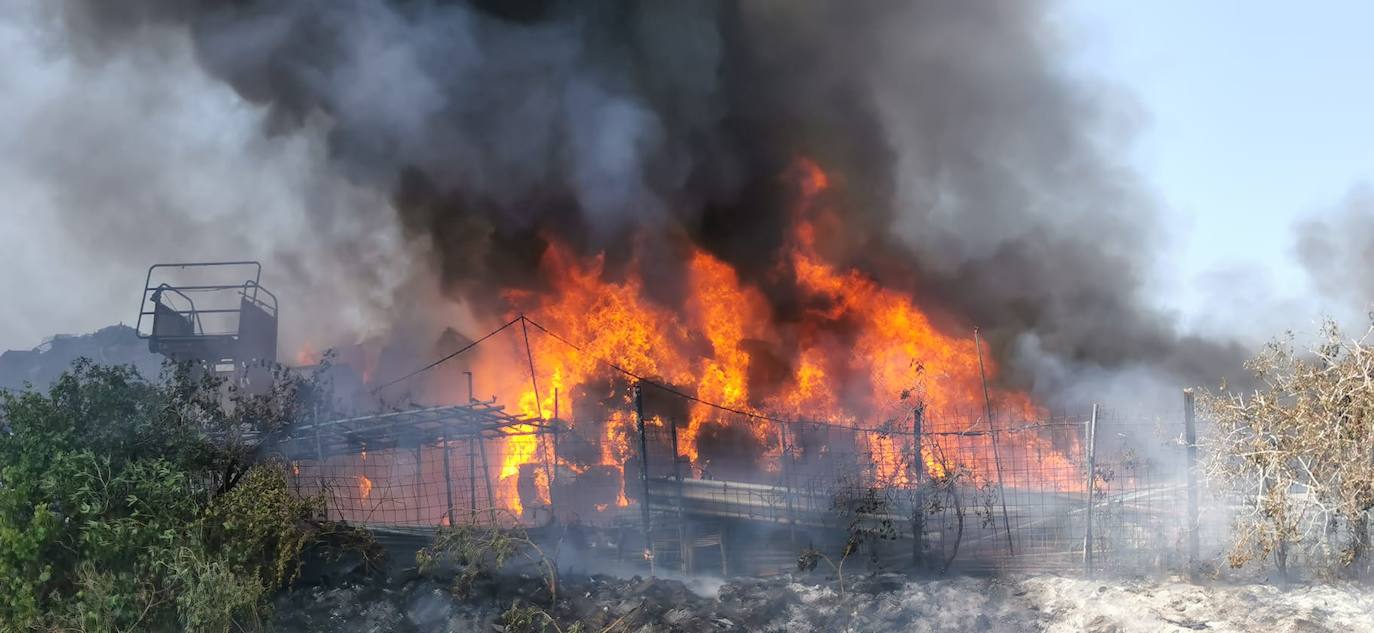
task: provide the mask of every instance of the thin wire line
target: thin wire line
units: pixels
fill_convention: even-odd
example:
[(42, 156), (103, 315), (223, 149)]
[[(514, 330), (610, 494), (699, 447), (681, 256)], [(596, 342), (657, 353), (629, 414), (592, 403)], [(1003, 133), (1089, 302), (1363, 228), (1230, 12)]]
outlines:
[(374, 394), (385, 388), (406, 380), (435, 367), (473, 348), (523, 319), (523, 315), (508, 322), (464, 347), (433, 362), (410, 373), (371, 389)]
[(522, 313), (518, 318), (521, 323), (521, 328), (524, 342), (526, 349), (532, 385), (535, 397), (537, 413), (539, 419), (544, 419), (543, 412), (543, 406), (537, 379), (537, 374), (532, 353), (532, 348), (529, 341), (527, 324), (530, 322)]
[[(461, 349), (410, 373), (373, 389), (373, 393), (424, 372), (469, 350), (518, 322), (530, 325), (556, 340), (633, 379), (673, 395), (719, 410), (755, 419), (786, 425), (810, 426), (814, 428), (829, 428), (868, 433), (881, 433), (889, 435), (910, 435), (906, 431), (877, 429), (826, 421), (802, 420), (791, 420), (744, 410), (703, 399), (633, 372), (617, 364), (589, 352), (583, 347), (522, 314)], [(988, 431), (923, 431), (923, 435), (948, 436), (974, 436), (987, 435)], [(1024, 431), (1060, 425), (1045, 423), (998, 430), (1004, 432)], [(530, 359), (532, 378), (535, 370)], [(1074, 423), (1065, 423), (1064, 426), (1070, 426)]]

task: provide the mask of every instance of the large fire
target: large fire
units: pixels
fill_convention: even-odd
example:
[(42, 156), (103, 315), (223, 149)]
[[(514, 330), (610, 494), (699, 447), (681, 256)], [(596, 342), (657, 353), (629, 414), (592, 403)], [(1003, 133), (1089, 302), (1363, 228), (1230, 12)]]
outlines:
[[(600, 444), (599, 465), (619, 468), (636, 455), (633, 407), (628, 395), (611, 388), (618, 373), (607, 365), (661, 382), (703, 401), (740, 411), (795, 420), (823, 421), (876, 430), (896, 407), (909, 412), (912, 403), (899, 397), (917, 387), (927, 411), (938, 412), (983, 405), (982, 374), (971, 333), (940, 331), (910, 293), (886, 288), (858, 270), (838, 267), (822, 256), (825, 236), (838, 229), (839, 216), (826, 202), (831, 180), (816, 164), (802, 159), (790, 175), (797, 201), (784, 255), (776, 264), (778, 274), (793, 277), (804, 307), (781, 325), (760, 288), (745, 284), (732, 266), (699, 247), (691, 247), (686, 263), (685, 302), (671, 308), (646, 298), (645, 277), (636, 259), (622, 273), (608, 275), (605, 254), (584, 259), (554, 237), (541, 257), (544, 289), (506, 291), (512, 317), (521, 312), (582, 349), (534, 330), (513, 338), (510, 348), (481, 352), (476, 370), (503, 401), (518, 403), (519, 412), (531, 418), (552, 419), (557, 408), (576, 433), (591, 433)], [(706, 429), (728, 425), (744, 428), (761, 449), (765, 468), (774, 468), (782, 447), (777, 426), (691, 401), (684, 421), (648, 420), (652, 425), (677, 424), (680, 456), (698, 473), (709, 466), (701, 444)], [(526, 427), (507, 439), (499, 472), (500, 497), (517, 514), (522, 508), (516, 489), (522, 465), (538, 461), (550, 450)], [(901, 449), (892, 438), (875, 433), (864, 436), (880, 479), (901, 484), (910, 475), (897, 454)], [(1064, 459), (1036, 435), (1019, 433), (1008, 455), (1034, 452), (1037, 459)], [(1035, 408), (1025, 394), (993, 389), (999, 411), (1027, 414)], [(512, 356), (524, 359), (527, 338), (535, 376), (510, 364)], [(938, 476), (944, 468), (928, 450), (921, 456), (930, 475)], [(549, 499), (549, 477), (541, 471), (535, 478), (541, 500)], [(945, 428), (937, 415), (931, 432), (964, 431), (968, 428)], [(622, 476), (616, 505), (628, 504)], [(566, 461), (565, 466), (581, 473), (589, 464)], [(579, 417), (579, 412), (596, 408), (604, 414)], [(995, 379), (996, 367), (987, 359), (988, 378)], [(770, 350), (794, 350), (789, 354), (770, 354)]]

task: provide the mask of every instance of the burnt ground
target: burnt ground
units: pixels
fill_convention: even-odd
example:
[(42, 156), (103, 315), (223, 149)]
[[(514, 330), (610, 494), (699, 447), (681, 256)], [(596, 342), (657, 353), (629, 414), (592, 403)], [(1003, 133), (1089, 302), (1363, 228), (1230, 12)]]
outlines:
[[(849, 577), (842, 595), (834, 579), (820, 574), (722, 580), (646, 578), (564, 574), (558, 607), (548, 609), (564, 632), (581, 622), (584, 631), (673, 632), (774, 631), (817, 633), (836, 631), (942, 631), (1142, 633), (1164, 631), (1272, 631), (1298, 633), (1374, 631), (1374, 590), (1367, 585), (1303, 584), (1280, 587), (1264, 583), (1194, 585), (1175, 580), (1093, 580), (1058, 576), (910, 578), (895, 573)], [(427, 578), (401, 566), (380, 573), (364, 574), (359, 567), (335, 566), (323, 572), (309, 569), (297, 586), (279, 596), (273, 621), (278, 631), (397, 632), (522, 631), (541, 629), (510, 625), (502, 616), (513, 604), (547, 606), (548, 594), (535, 575), (510, 574), (480, 580), (466, 597), (455, 596), (443, 579)]]
[[(559, 606), (549, 609), (543, 583), (533, 576), (514, 575), (484, 580), (468, 597), (457, 597), (440, 581), (416, 576), (408, 579), (351, 579), (332, 587), (318, 585), (296, 588), (277, 600), (276, 628), (291, 631), (333, 631), (353, 633), (392, 631), (466, 631), (541, 630), (506, 626), (502, 615), (513, 603), (546, 608), (564, 630), (579, 622), (589, 631), (763, 631), (920, 630), (914, 622), (922, 617), (919, 609), (876, 607), (885, 596), (897, 596), (908, 579), (897, 575), (872, 577), (855, 581), (842, 599), (835, 591), (784, 577), (708, 582), (636, 577), (625, 579), (599, 575), (563, 578)], [(988, 631), (992, 621), (974, 614), (965, 627), (938, 630)]]

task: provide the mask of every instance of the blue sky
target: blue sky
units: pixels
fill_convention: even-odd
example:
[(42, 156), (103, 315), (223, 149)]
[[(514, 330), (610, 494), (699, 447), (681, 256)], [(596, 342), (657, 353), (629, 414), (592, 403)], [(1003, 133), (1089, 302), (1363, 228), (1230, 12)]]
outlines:
[(1307, 280), (1292, 258), (1291, 226), (1295, 220), (1328, 211), (1355, 183), (1374, 179), (1374, 2), (1293, 2), (1072, 0), (1063, 5), (1060, 14), (1077, 69), (1123, 87), (1138, 103), (1144, 126), (1130, 155), (1174, 218), (1172, 254), (1160, 259), (1159, 282), (1172, 290), (1185, 317), (1194, 316), (1207, 304), (1207, 276), (1220, 270), (1249, 270), (1280, 296), (1304, 295)]

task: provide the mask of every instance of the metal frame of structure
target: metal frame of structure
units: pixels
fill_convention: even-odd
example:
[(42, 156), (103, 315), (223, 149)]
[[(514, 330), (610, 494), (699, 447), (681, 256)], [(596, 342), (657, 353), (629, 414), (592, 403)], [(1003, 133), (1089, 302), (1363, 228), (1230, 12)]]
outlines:
[[(251, 361), (275, 362), (278, 309), (278, 298), (260, 284), (262, 267), (257, 261), (225, 261), (221, 262), (192, 262), (157, 264), (150, 266), (147, 272), (135, 329), (139, 337), (148, 340), (150, 350), (178, 361), (188, 360), (205, 362), (218, 370), (220, 365), (235, 364), (234, 370), (241, 370)], [(252, 269), (249, 275), (243, 282), (178, 284), (153, 282), (157, 271), (189, 269), (209, 274), (238, 269)], [(197, 305), (196, 298), (221, 296), (232, 292), (239, 302), (236, 307), (226, 307), (222, 301), (210, 307)], [(232, 322), (232, 326), (207, 326), (206, 320)], [(179, 298), (186, 306), (173, 306), (169, 296)], [(152, 325), (145, 331), (148, 320)]]
[(494, 439), (516, 435), (554, 433), (553, 426), (541, 420), (509, 414), (494, 401), (479, 401), (464, 405), (442, 406), (389, 412), (316, 422), (307, 422), (296, 426), (276, 444), (285, 457), (320, 457), (354, 453), (360, 450), (413, 449), (423, 446), (435, 446), (443, 442), (473, 439)]

